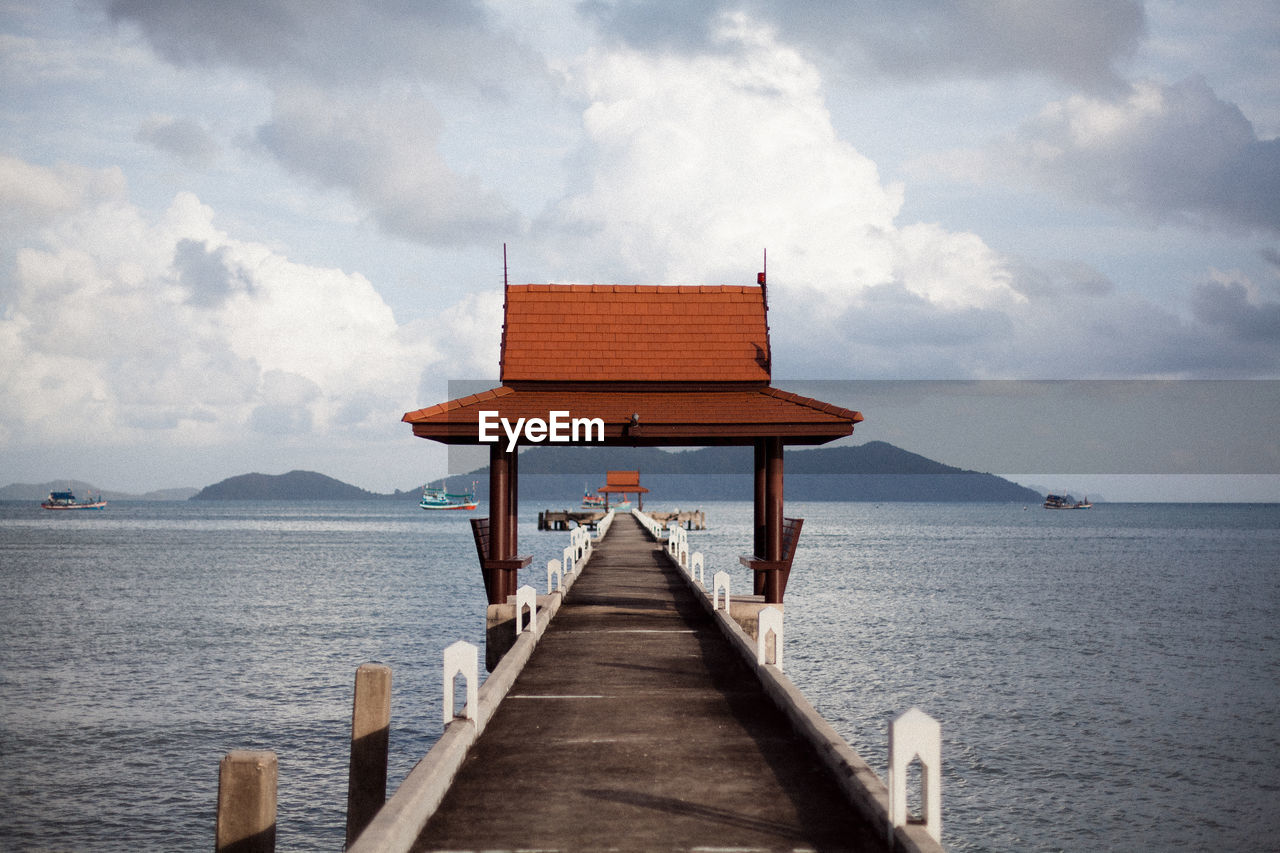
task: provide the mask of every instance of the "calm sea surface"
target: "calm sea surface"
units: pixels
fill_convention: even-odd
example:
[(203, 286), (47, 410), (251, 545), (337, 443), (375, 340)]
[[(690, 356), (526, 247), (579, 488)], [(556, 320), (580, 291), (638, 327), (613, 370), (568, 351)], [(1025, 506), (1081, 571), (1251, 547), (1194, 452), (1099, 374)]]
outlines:
[[(951, 850), (1280, 850), (1280, 506), (1100, 504), (1088, 512), (1054, 512), (1014, 505), (789, 503), (786, 513), (807, 518), (786, 599), (787, 674), (883, 777), (887, 760), (886, 724), (914, 704), (943, 724), (943, 841)], [(218, 761), (232, 748), (273, 749), (280, 761), (278, 845), (281, 850), (342, 849), (352, 682), (359, 663), (386, 662), (394, 671), (391, 785), (396, 785), (441, 732), (440, 652), (457, 639), (483, 644), (483, 595), (466, 517), (379, 503), (302, 504), (114, 503), (102, 513), (48, 513), (28, 505), (0, 504), (0, 849), (20, 851), (204, 850), (212, 847)], [(711, 570), (727, 569), (739, 591), (751, 582), (735, 559), (750, 543), (750, 504), (705, 504), (711, 529), (689, 535)], [(530, 507), (520, 550), (536, 554), (535, 567), (558, 555), (568, 535), (535, 532)], [(520, 579), (544, 589), (545, 568)]]

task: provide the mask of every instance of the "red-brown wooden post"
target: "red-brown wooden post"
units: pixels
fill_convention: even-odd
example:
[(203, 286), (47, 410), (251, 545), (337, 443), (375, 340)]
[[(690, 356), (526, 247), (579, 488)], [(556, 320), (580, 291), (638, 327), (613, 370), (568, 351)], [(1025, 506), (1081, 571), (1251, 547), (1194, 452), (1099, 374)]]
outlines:
[[(783, 554), (783, 497), (784, 471), (782, 438), (768, 438), (765, 443), (766, 469), (766, 560), (781, 561)], [(767, 572), (766, 587), (763, 592), (767, 603), (781, 603), (783, 593), (781, 571)]]
[[(490, 445), (489, 522), (489, 559), (500, 559), (509, 556), (508, 544), (509, 502), (510, 497), (509, 484), (508, 454), (504, 453), (498, 443)], [(489, 592), (489, 604), (503, 604), (506, 600), (506, 581), (502, 570), (486, 570), (490, 575), (487, 579), (486, 588)]]
[[(757, 439), (754, 443), (754, 533), (752, 554), (759, 557), (764, 557), (767, 549), (766, 540), (767, 515), (766, 510), (767, 497), (766, 486), (766, 452), (764, 439)], [(764, 577), (757, 573), (753, 579), (753, 593), (759, 595), (764, 594)]]
[[(518, 546), (518, 484), (519, 480), (518, 467), (518, 448), (508, 454), (508, 481), (509, 495), (507, 507), (508, 516), (507, 525), (507, 551), (499, 556), (503, 558), (511, 558), (517, 556)], [(503, 602), (507, 596), (515, 596), (518, 586), (518, 574), (516, 570), (504, 570), (506, 585)]]

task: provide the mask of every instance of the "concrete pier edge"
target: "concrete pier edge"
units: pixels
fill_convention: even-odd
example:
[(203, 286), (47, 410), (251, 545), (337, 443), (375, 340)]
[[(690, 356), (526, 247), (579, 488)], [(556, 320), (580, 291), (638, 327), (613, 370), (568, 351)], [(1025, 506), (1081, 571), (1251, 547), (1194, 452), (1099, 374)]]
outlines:
[[(717, 610), (705, 587), (680, 568), (679, 563), (664, 549), (667, 559), (678, 571), (681, 578), (697, 593), (695, 597), (712, 616), (722, 632), (756, 675), (768, 696), (790, 720), (796, 732), (808, 741), (836, 779), (852, 805), (872, 824), (885, 827), (886, 837), (889, 833), (889, 793), (886, 784), (817, 711), (803, 694), (785, 674), (775, 666), (757, 664), (757, 643), (724, 608)], [(927, 833), (923, 826), (910, 824), (893, 829), (892, 836), (895, 850), (904, 853), (942, 853), (944, 848)]]
[(559, 609), (563, 599), (562, 592), (556, 591), (548, 595), (537, 595), (538, 612), (534, 629), (523, 633), (478, 690), (475, 720), (459, 716), (446, 726), (444, 732), (428, 752), (413, 768), (392, 796), (360, 835), (347, 849), (351, 853), (403, 853), (409, 850), (447, 792), (470, 749), (494, 714), (534, 650), (536, 642)]

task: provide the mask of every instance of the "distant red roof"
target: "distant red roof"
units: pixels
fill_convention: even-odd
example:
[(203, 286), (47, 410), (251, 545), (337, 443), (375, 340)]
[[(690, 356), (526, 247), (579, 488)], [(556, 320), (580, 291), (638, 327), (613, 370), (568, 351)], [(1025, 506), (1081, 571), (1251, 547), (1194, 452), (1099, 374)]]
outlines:
[(503, 384), (546, 381), (685, 382), (768, 382), (770, 378), (770, 349), (763, 289), (755, 286), (651, 286), (530, 284), (507, 286), (500, 369)]
[(627, 471), (609, 470), (606, 476), (606, 485), (596, 490), (601, 493), (648, 493), (648, 489), (639, 485), (639, 471)]

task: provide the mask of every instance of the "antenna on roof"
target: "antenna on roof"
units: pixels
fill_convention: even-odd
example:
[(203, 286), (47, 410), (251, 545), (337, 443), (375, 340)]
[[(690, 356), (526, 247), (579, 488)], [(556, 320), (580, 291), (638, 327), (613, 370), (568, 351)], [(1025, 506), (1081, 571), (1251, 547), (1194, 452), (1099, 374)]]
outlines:
[(507, 253), (507, 247), (505, 241), (503, 244), (503, 263), (504, 285), (505, 289), (508, 285), (508, 276)]
[(762, 291), (762, 298), (767, 309), (767, 247), (763, 251), (763, 264), (762, 271), (758, 273), (757, 282)]

